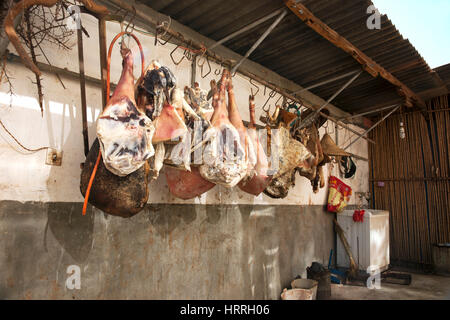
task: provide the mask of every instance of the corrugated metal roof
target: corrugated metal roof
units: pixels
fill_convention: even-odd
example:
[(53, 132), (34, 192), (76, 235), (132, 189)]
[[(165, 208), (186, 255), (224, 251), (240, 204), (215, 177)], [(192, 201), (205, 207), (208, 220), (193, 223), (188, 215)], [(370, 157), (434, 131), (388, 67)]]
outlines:
[(440, 67), (434, 69), (438, 75), (444, 82), (449, 90), (450, 90), (450, 64), (447, 64)]
[[(373, 3), (368, 0), (304, 0), (303, 4), (316, 16), (391, 73), (417, 94), (442, 85), (439, 76), (431, 70), (426, 62), (408, 40), (404, 39), (386, 15), (381, 16), (381, 30), (369, 30), (365, 24), (368, 18), (367, 9)], [(324, 39), (299, 19), (290, 10), (284, 19), (252, 54), (250, 59), (305, 87), (330, 78), (360, 68), (359, 64), (350, 56)], [(145, 1), (141, 2), (214, 40), (219, 40), (228, 35), (284, 6), (282, 0), (231, 0), (227, 1), (217, 0), (161, 0)], [(364, 72), (355, 82), (335, 99), (333, 104), (348, 112), (358, 112), (374, 107), (402, 101), (391, 84), (380, 78), (374, 78)], [(242, 55), (248, 50), (273, 21), (272, 19), (226, 42), (225, 46)], [(315, 94), (326, 100), (348, 80), (344, 79), (310, 90)]]

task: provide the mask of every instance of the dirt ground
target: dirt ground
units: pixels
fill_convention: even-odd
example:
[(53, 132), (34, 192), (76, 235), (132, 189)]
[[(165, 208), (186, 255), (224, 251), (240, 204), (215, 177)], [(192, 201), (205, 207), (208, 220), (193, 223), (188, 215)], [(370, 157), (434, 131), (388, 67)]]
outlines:
[(336, 300), (420, 300), (450, 300), (450, 277), (446, 277), (434, 275), (416, 274), (411, 273), (412, 281), (410, 285), (402, 285), (385, 283), (381, 283), (381, 289), (368, 289), (367, 287), (353, 286), (346, 286), (335, 284), (331, 284), (331, 299)]

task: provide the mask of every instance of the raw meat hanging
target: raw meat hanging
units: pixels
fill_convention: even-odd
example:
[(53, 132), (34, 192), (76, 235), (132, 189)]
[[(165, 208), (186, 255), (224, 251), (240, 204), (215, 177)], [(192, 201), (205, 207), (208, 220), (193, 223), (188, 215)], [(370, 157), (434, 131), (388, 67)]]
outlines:
[(153, 123), (144, 113), (137, 109), (134, 94), (133, 61), (133, 57), (130, 49), (122, 47), (121, 52), (123, 59), (123, 68), (121, 77), (117, 86), (112, 96), (109, 100), (104, 111), (97, 121), (97, 135), (99, 139), (104, 164), (108, 170), (119, 176), (125, 176), (135, 171), (144, 165), (149, 158), (154, 155), (154, 149), (152, 144), (152, 140), (155, 130)]
[[(253, 166), (256, 162), (256, 158), (252, 144), (248, 136), (237, 109), (229, 71), (224, 69), (218, 89), (213, 90), (213, 101), (214, 113), (211, 119), (212, 127), (205, 132), (204, 137), (206, 141), (203, 156), (203, 164), (199, 168), (200, 173), (203, 178), (213, 183), (222, 185), (228, 187), (232, 187), (238, 184), (247, 174), (248, 166)], [(225, 92), (226, 88), (228, 92), (228, 109), (225, 100)]]
[(136, 93), (139, 108), (145, 112), (147, 116), (151, 118), (155, 127), (155, 132), (152, 139), (152, 143), (156, 144), (175, 140), (185, 134), (187, 130), (184, 120), (174, 106), (169, 103), (170, 96), (169, 91), (176, 85), (176, 81), (175, 77), (169, 68), (165, 67), (154, 61), (148, 67), (144, 76), (139, 79), (136, 86)]
[[(123, 217), (130, 217), (136, 214), (142, 210), (147, 202), (149, 194), (148, 184), (149, 168), (147, 161), (137, 170), (123, 177), (116, 175), (106, 168), (104, 161), (101, 161), (102, 155), (100, 151), (100, 145), (99, 140), (97, 137), (88, 154), (81, 173), (80, 184), (80, 191), (86, 199), (82, 210), (85, 215), (88, 202), (106, 213)], [(133, 80), (130, 76), (132, 73), (133, 62), (129, 54), (128, 50), (122, 50), (122, 54), (124, 58), (123, 66), (123, 70), (119, 84), (112, 97), (108, 99), (107, 106), (111, 105), (116, 101), (120, 101), (126, 99), (133, 102), (134, 100)], [(138, 44), (141, 52), (142, 75), (144, 74), (144, 70), (143, 66), (144, 62), (143, 50), (137, 38), (132, 34), (120, 32), (113, 40), (110, 46), (108, 57), (110, 57), (113, 45), (118, 38), (124, 34), (128, 34), (134, 38)], [(107, 76), (108, 80), (107, 85), (107, 97), (109, 97), (109, 75), (110, 65), (108, 62)]]
[(238, 186), (242, 190), (250, 194), (257, 196), (266, 188), (272, 178), (269, 174), (269, 165), (268, 160), (260, 141), (256, 129), (255, 110), (254, 97), (250, 95), (249, 99), (249, 103), (250, 123), (248, 127), (248, 135), (252, 144), (256, 149), (256, 153), (257, 161), (255, 166), (251, 170), (247, 177), (240, 182)]

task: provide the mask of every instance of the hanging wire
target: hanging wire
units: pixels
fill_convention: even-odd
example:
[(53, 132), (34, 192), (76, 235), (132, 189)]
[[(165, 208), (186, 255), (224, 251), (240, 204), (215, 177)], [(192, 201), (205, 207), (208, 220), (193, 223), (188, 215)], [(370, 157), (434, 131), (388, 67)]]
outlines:
[(5, 126), (1, 120), (0, 119), (0, 124), (8, 135), (22, 148), (27, 151), (32, 152), (36, 152), (47, 149), (50, 149), (50, 147), (42, 147), (35, 149), (31, 149), (26, 147), (10, 132)]

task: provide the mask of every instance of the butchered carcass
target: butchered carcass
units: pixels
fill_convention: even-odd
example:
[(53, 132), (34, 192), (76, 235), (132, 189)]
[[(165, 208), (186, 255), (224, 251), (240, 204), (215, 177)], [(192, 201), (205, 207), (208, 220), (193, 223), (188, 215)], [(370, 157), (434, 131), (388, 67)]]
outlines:
[(97, 135), (99, 140), (104, 164), (111, 172), (119, 176), (125, 176), (137, 170), (154, 154), (154, 149), (152, 143), (155, 128), (151, 120), (144, 113), (137, 109), (134, 94), (133, 57), (130, 49), (122, 49), (123, 61), (123, 68), (121, 77), (117, 86), (97, 122)]
[(144, 76), (139, 79), (136, 86), (136, 92), (138, 104), (152, 120), (154, 122), (155, 130), (152, 140), (153, 145), (163, 142), (173, 141), (182, 136), (186, 133), (187, 128), (182, 117), (175, 107), (169, 103), (170, 94), (169, 90), (175, 86), (176, 82), (175, 77), (167, 67), (161, 66), (154, 60), (147, 68)]
[[(80, 186), (81, 193), (85, 196), (91, 175), (93, 171), (100, 148), (102, 149), (102, 158), (106, 158), (106, 161), (100, 161), (90, 192), (89, 203), (109, 214), (125, 217), (130, 217), (142, 210), (147, 202), (149, 193), (148, 184), (149, 166), (147, 160), (153, 153), (153, 148), (151, 144), (153, 129), (151, 120), (141, 111), (136, 108), (134, 94), (133, 61), (131, 51), (122, 48), (123, 68), (120, 80), (115, 90), (97, 124), (99, 138), (95, 140), (88, 154), (81, 173)], [(124, 170), (131, 170), (129, 174), (123, 176)], [(132, 170), (134, 165), (138, 169)], [(124, 159), (123, 163), (120, 159)]]
[(310, 168), (314, 161), (314, 157), (303, 144), (292, 137), (288, 128), (281, 122), (277, 130), (271, 130), (271, 154), (276, 155), (274, 161), (279, 165), (270, 183), (264, 191), (265, 194), (273, 198), (284, 198), (287, 196), (289, 188), (293, 186), (295, 181), (295, 171), (297, 167)]
[[(213, 101), (214, 113), (211, 119), (212, 127), (205, 132), (203, 139), (206, 141), (203, 154), (203, 163), (199, 168), (200, 173), (203, 178), (213, 183), (222, 185), (228, 187), (232, 187), (238, 184), (247, 174), (249, 166), (253, 166), (256, 162), (256, 156), (251, 142), (236, 106), (231, 78), (228, 70), (224, 70), (217, 90), (213, 90)], [(228, 109), (226, 102), (225, 90), (228, 90)]]
[[(299, 167), (297, 170), (301, 176), (305, 177), (310, 180), (313, 188), (313, 193), (318, 193), (319, 189), (324, 187), (325, 183), (323, 171), (323, 166), (330, 161), (329, 159), (323, 152), (318, 129), (328, 120), (322, 116), (318, 116), (316, 120), (309, 126), (297, 131), (294, 130), (294, 137), (303, 143), (314, 156), (314, 161), (311, 167)], [(314, 111), (308, 110), (304, 112), (299, 120), (305, 119), (307, 117)], [(328, 112), (328, 110), (324, 110), (323, 112)]]
[(172, 95), (178, 96), (175, 77), (168, 67), (161, 66), (157, 61), (153, 61), (147, 68), (143, 76), (137, 82), (135, 89), (135, 93), (138, 107), (148, 115), (153, 121), (155, 127), (155, 131), (151, 141), (155, 146), (155, 156), (150, 159), (150, 172), (153, 179), (155, 179), (159, 176), (159, 172), (162, 167), (166, 151), (165, 143), (176, 143), (187, 134), (187, 128), (184, 121), (183, 105), (178, 105), (177, 101), (173, 100), (177, 105), (173, 105), (169, 100), (171, 97), (170, 91), (172, 88)]
[(242, 180), (238, 185), (240, 189), (250, 194), (257, 196), (263, 192), (270, 182), (272, 177), (269, 173), (269, 164), (267, 156), (262, 146), (256, 129), (254, 97), (250, 95), (249, 100), (249, 106), (250, 122), (248, 128), (248, 135), (252, 144), (256, 150), (256, 164), (250, 171), (247, 177)]

